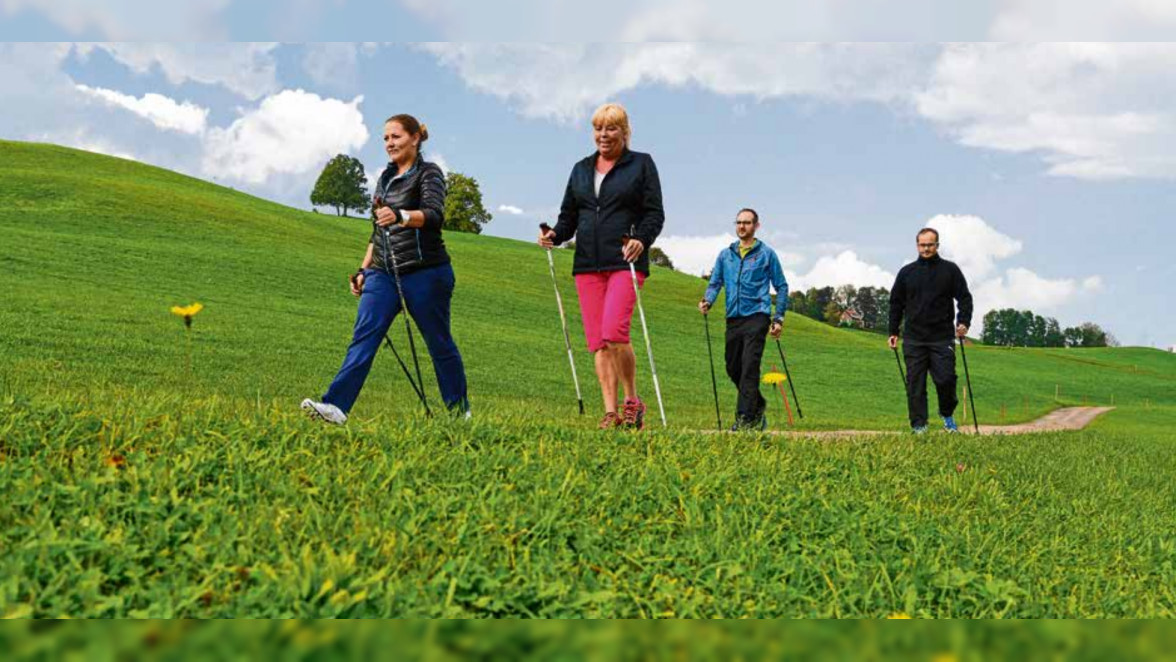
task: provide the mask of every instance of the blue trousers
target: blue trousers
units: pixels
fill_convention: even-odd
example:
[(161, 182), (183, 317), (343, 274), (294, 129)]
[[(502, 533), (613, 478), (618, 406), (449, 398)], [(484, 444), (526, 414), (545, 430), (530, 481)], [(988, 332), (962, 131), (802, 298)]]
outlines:
[[(433, 364), (442, 399), (448, 409), (468, 410), (467, 385), (462, 358), (450, 331), (450, 305), (456, 279), (451, 265), (445, 264), (402, 275), (400, 279), (408, 310), (423, 337)], [(394, 278), (383, 271), (369, 269), (364, 272), (364, 288), (361, 296), (352, 340), (341, 368), (323, 398), (323, 402), (336, 405), (345, 413), (350, 412), (364, 384), (381, 343), (402, 307)], [(410, 359), (401, 348), (402, 355), (407, 364)]]

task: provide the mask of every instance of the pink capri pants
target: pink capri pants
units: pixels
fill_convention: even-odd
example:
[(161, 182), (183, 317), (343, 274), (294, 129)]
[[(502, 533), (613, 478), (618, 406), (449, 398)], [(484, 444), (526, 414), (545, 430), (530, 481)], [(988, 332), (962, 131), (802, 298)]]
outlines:
[[(636, 301), (630, 273), (627, 269), (614, 271), (583, 273), (574, 275), (588, 348), (593, 353), (605, 349), (606, 343), (626, 344), (630, 342), (631, 319)], [(639, 285), (642, 289), (646, 276), (638, 271), (637, 276)]]

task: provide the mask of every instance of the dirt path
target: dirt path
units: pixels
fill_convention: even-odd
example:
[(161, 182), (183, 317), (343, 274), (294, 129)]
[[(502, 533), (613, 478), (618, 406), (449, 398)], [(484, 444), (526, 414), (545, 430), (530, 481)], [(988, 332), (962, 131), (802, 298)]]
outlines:
[[(1111, 411), (1114, 407), (1069, 407), (1056, 410), (1032, 422), (1004, 426), (980, 425), (980, 435), (1021, 434), (1073, 430), (1081, 430), (1102, 414)], [(773, 434), (794, 437), (819, 438), (838, 438), (881, 435), (901, 432), (900, 430), (888, 431), (856, 431), (852, 430), (820, 431), (783, 430), (770, 432)], [(961, 432), (975, 434), (972, 426), (964, 427), (961, 423)]]

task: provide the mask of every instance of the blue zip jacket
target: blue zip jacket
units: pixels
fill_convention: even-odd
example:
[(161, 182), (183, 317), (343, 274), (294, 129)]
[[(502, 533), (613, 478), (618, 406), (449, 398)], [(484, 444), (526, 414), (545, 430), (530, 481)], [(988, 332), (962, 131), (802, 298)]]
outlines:
[(771, 295), (769, 286), (775, 287), (777, 294), (776, 314), (772, 317), (772, 321), (782, 321), (788, 307), (789, 289), (779, 260), (775, 252), (759, 240), (744, 257), (740, 257), (738, 240), (720, 253), (712, 270), (705, 296), (707, 303), (713, 306), (721, 288), (726, 288), (726, 318), (746, 317), (755, 314), (771, 314)]

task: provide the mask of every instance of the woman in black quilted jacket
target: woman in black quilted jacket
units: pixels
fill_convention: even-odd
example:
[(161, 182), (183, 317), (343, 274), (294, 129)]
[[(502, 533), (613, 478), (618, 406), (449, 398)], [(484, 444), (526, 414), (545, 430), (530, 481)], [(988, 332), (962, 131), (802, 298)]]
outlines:
[(450, 305), (456, 279), (442, 237), (446, 183), (440, 167), (423, 159), (420, 146), (429, 136), (426, 126), (410, 115), (400, 114), (388, 119), (384, 127), (384, 143), (390, 162), (377, 181), (374, 199), (375, 216), (373, 233), (359, 271), (351, 279), (351, 294), (360, 298), (353, 338), (340, 371), (320, 401), (306, 399), (301, 406), (312, 415), (336, 424), (344, 423), (362, 388), (380, 344), (402, 306), (401, 289), (410, 314), (423, 337), (434, 367), (442, 398), (449, 411), (469, 417), (466, 378), (462, 359), (450, 330)]

